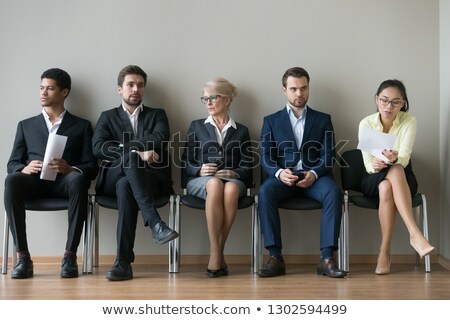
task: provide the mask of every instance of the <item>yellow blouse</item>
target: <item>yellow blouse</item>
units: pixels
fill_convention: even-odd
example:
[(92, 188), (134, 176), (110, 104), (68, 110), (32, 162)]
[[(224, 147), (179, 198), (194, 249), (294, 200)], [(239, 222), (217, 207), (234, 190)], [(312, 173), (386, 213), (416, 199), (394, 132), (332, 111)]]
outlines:
[[(393, 134), (398, 136), (394, 148), (394, 150), (398, 151), (398, 163), (405, 167), (408, 165), (413, 148), (417, 129), (417, 122), (414, 116), (406, 112), (399, 112), (388, 134)], [(360, 122), (358, 136), (360, 138), (361, 131), (363, 127), (367, 127), (382, 132), (384, 127), (381, 124), (379, 112), (368, 116)], [(366, 152), (362, 151), (365, 168), (368, 173), (375, 173), (371, 162), (374, 156)]]

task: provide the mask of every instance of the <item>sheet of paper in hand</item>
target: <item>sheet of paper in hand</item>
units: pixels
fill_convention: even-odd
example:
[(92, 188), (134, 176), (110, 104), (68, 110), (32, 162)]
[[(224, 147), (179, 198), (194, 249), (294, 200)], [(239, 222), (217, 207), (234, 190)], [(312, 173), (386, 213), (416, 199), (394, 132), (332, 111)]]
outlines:
[(56, 171), (48, 167), (48, 163), (54, 158), (61, 158), (63, 154), (67, 140), (67, 136), (65, 136), (54, 134), (49, 134), (42, 169), (40, 177), (41, 179), (46, 180), (54, 181), (56, 179), (57, 173)]
[(388, 159), (381, 153), (384, 149), (388, 150), (392, 150), (394, 147), (397, 139), (397, 135), (383, 133), (367, 127), (363, 127), (361, 131), (360, 139), (358, 144), (357, 149), (367, 152), (380, 159), (388, 163)]

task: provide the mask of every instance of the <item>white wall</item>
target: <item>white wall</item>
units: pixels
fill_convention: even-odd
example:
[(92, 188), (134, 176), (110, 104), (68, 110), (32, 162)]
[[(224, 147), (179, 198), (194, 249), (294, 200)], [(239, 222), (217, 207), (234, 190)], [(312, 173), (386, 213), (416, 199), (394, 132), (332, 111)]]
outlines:
[(441, 171), (441, 201), (440, 232), (440, 252), (443, 257), (450, 258), (450, 168), (450, 143), (449, 139), (450, 133), (450, 63), (449, 59), (450, 55), (450, 0), (440, 0), (440, 5), (439, 9), (440, 15), (440, 101), (440, 157), (441, 163), (440, 167)]
[[(232, 116), (249, 127), (252, 138), (258, 140), (263, 116), (280, 109), (285, 102), (281, 89), (281, 75), (290, 66), (304, 66), (311, 74), (311, 92), (310, 105), (332, 115), (337, 138), (350, 141), (345, 149), (356, 147), (357, 126), (361, 118), (375, 111), (373, 95), (380, 82), (388, 78), (402, 79), (408, 90), (412, 113), (418, 117), (419, 132), (414, 153), (415, 168), (420, 184), (419, 191), (427, 194), (429, 202), (431, 243), (439, 246), (440, 222), (440, 196), (439, 137), (448, 137), (439, 128), (439, 79), (439, 4), (438, 0), (340, 0), (221, 1), (201, 0), (182, 1), (128, 0), (69, 1), (53, 0), (8, 2), (0, 0), (0, 69), (2, 73), (0, 83), (5, 111), (0, 124), (3, 129), (0, 144), (5, 151), (0, 157), (4, 170), (0, 170), (0, 179), (4, 179), (17, 121), (40, 112), (38, 93), (40, 73), (50, 67), (60, 67), (68, 71), (73, 79), (73, 89), (66, 105), (71, 112), (90, 119), (94, 125), (101, 111), (117, 106), (120, 102), (116, 87), (116, 74), (126, 64), (139, 64), (150, 76), (145, 99), (145, 104), (165, 107), (173, 134), (180, 132), (184, 136), (190, 121), (207, 115), (199, 99), (202, 84), (213, 77), (224, 76), (237, 85), (241, 93), (232, 105)], [(30, 248), (33, 255), (59, 255), (63, 252), (66, 227), (65, 214), (28, 214)], [(292, 214), (283, 215), (285, 253), (318, 254), (319, 217), (317, 213), (309, 213), (299, 216)], [(376, 254), (379, 244), (379, 224), (375, 213), (352, 209), (351, 220), (351, 253), (356, 254)], [(184, 209), (182, 223), (183, 233), (182, 252), (186, 254), (208, 254), (208, 244), (204, 214)], [(227, 250), (228, 254), (250, 254), (250, 212), (240, 212), (231, 234)], [(114, 254), (116, 212), (102, 209), (100, 254)], [(165, 254), (168, 246), (157, 246), (152, 243), (149, 231), (140, 226), (136, 242), (136, 254)], [(399, 220), (392, 253), (412, 253), (404, 226)], [(179, 192), (179, 170), (174, 168), (176, 191)], [(167, 210), (161, 210), (162, 216), (167, 217)], [(254, 175), (259, 178), (259, 168)]]

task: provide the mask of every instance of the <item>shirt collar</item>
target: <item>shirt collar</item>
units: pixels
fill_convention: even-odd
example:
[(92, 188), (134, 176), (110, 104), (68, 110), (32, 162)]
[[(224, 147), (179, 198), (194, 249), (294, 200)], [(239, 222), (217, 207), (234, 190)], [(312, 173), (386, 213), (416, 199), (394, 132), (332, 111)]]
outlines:
[[(237, 126), (234, 120), (230, 117), (228, 122), (225, 126), (224, 128), (231, 127), (233, 127), (235, 130), (237, 127)], [(217, 126), (214, 121), (211, 115), (207, 117), (204, 123), (209, 123), (216, 127), (218, 127)]]
[(122, 105), (123, 110), (130, 116), (132, 116), (136, 114), (141, 112), (143, 109), (143, 104), (141, 103), (133, 112), (131, 115), (126, 108)]
[[(300, 117), (298, 119), (306, 117), (308, 107), (306, 104), (302, 109), (302, 111)], [(286, 107), (289, 117), (292, 113), (292, 116), (296, 116), (293, 113), (293, 111), (289, 104), (287, 102)]]
[[(42, 109), (42, 113), (44, 117), (46, 120), (50, 121), (50, 117), (49, 116), (46, 112), (45, 109)], [(58, 120), (56, 121), (60, 121), (64, 118), (64, 114), (65, 115), (67, 110), (65, 110), (58, 116)]]

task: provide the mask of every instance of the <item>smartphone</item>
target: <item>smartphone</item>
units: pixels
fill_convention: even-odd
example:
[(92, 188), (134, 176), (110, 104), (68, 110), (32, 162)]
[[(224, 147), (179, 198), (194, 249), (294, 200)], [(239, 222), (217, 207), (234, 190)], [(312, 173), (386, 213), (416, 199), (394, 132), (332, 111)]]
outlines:
[(297, 171), (293, 172), (293, 175), (296, 175), (298, 178), (297, 182), (298, 181), (300, 181), (304, 179), (305, 177), (305, 172), (303, 171)]

